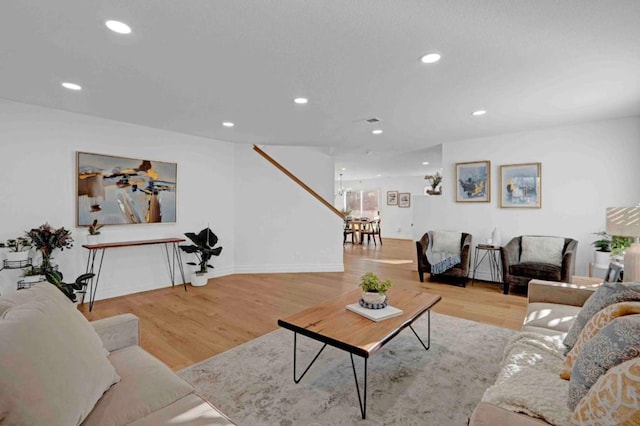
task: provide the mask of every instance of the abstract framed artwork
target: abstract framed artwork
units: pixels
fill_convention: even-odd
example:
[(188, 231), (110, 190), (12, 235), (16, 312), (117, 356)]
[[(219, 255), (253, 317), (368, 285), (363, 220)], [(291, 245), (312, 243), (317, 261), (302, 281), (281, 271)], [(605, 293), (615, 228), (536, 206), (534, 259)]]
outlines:
[(76, 152), (76, 226), (90, 226), (95, 219), (101, 224), (110, 225), (161, 223), (176, 223), (177, 163), (165, 162), (82, 152)]
[(397, 206), (398, 204), (398, 191), (387, 191), (387, 205), (390, 206)]
[(506, 165), (500, 166), (500, 207), (505, 208), (541, 208), (541, 163), (530, 163)]
[(410, 193), (399, 193), (398, 198), (398, 206), (402, 208), (406, 208), (410, 207), (410, 203), (411, 195)]
[(490, 202), (491, 198), (491, 188), (490, 171), (491, 165), (490, 161), (477, 161), (473, 162), (456, 163), (456, 202)]

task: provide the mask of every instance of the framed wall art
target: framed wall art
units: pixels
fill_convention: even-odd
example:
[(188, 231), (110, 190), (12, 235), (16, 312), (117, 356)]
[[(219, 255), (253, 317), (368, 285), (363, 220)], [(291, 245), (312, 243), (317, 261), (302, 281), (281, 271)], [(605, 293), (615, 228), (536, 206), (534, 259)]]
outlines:
[(541, 208), (541, 163), (532, 163), (505, 165), (500, 166), (500, 207), (505, 208)]
[(76, 152), (76, 226), (90, 226), (95, 219), (101, 224), (110, 225), (160, 223), (175, 223), (176, 217), (177, 163), (155, 161), (142, 158), (131, 158), (83, 152)]
[(477, 161), (473, 162), (456, 163), (456, 202), (490, 202), (491, 198), (491, 188), (490, 171), (491, 165), (490, 161)]
[(397, 206), (398, 204), (398, 191), (387, 191), (387, 205), (392, 206)]
[(410, 207), (410, 203), (411, 195), (410, 193), (399, 193), (398, 198), (398, 206), (403, 208), (407, 208)]

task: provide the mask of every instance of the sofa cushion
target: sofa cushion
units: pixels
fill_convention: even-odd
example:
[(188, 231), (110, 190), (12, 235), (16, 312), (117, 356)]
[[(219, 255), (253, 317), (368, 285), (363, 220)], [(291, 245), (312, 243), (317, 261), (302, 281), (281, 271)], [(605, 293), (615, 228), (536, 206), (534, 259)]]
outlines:
[(633, 358), (640, 356), (640, 315), (630, 315), (616, 318), (586, 343), (576, 359), (572, 372), (569, 388), (568, 406), (571, 410), (575, 409), (579, 401), (585, 396), (596, 381), (612, 367)]
[(566, 380), (570, 379), (572, 370), (575, 360), (585, 344), (603, 328), (616, 318), (627, 315), (640, 314), (640, 302), (621, 302), (609, 306), (601, 310), (592, 317), (587, 323), (583, 329), (576, 343), (566, 357), (563, 366), (560, 376)]
[(512, 265), (509, 266), (509, 275), (522, 276), (532, 279), (537, 279), (549, 281), (561, 281), (561, 267), (555, 265), (544, 263), (537, 263), (525, 262)]
[(547, 335), (552, 334), (566, 333), (569, 329), (579, 312), (581, 308), (573, 306), (541, 302), (528, 303), (527, 313), (523, 323), (522, 331), (538, 331), (531, 328), (540, 328), (553, 331), (555, 333), (542, 333)]
[(176, 426), (181, 425), (201, 425), (230, 426), (235, 424), (208, 402), (194, 394), (190, 394), (173, 403), (145, 417), (132, 422), (129, 426), (150, 426), (175, 424)]
[(587, 424), (598, 425), (640, 425), (640, 358), (635, 358), (611, 368), (593, 385), (585, 397), (581, 399), (573, 413), (571, 420), (571, 425), (583, 425)]
[(0, 316), (0, 402), (0, 423), (28, 425), (78, 425), (87, 416), (103, 393), (120, 378), (107, 358), (107, 353), (93, 328), (76, 307), (59, 289), (47, 282), (22, 291), (13, 301), (17, 301)]
[(564, 243), (565, 242), (564, 238), (558, 237), (528, 236), (523, 236), (521, 244), (521, 253), (520, 262), (543, 263), (553, 265), (560, 267), (562, 263)]
[(84, 422), (84, 426), (93, 425), (107, 426), (112, 425), (123, 425), (144, 417), (173, 403), (179, 399), (193, 392), (193, 387), (176, 375), (164, 364), (138, 346), (132, 346), (110, 353), (109, 359), (122, 379), (107, 392), (98, 402), (91, 413)]
[(591, 317), (595, 315), (600, 310), (612, 304), (627, 301), (640, 301), (640, 283), (604, 283), (588, 298), (565, 338), (564, 343), (569, 350), (574, 346), (582, 330)]
[(460, 232), (448, 231), (433, 231), (433, 239), (432, 252), (440, 252), (452, 254), (461, 254), (461, 241), (462, 235)]

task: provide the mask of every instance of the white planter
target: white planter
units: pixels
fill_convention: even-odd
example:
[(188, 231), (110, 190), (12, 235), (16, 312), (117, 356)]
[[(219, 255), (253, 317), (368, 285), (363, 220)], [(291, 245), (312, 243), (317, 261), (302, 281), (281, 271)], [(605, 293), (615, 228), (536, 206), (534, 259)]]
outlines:
[(18, 252), (10, 251), (11, 252), (7, 252), (7, 261), (12, 262), (25, 262), (28, 260), (29, 256), (29, 251), (22, 251)]
[(379, 304), (383, 303), (386, 299), (386, 295), (385, 294), (381, 294), (377, 292), (364, 292), (362, 296), (362, 298), (366, 303), (371, 304)]
[(202, 273), (193, 273), (191, 277), (191, 285), (197, 287), (206, 285), (208, 281), (208, 274), (206, 273), (200, 274)]
[(91, 235), (93, 234), (87, 234), (86, 236), (88, 246), (89, 245), (93, 245), (100, 244), (102, 241), (101, 234), (97, 234)]
[(611, 252), (594, 251), (594, 262), (595, 266), (602, 268), (608, 268), (609, 264), (611, 261)]

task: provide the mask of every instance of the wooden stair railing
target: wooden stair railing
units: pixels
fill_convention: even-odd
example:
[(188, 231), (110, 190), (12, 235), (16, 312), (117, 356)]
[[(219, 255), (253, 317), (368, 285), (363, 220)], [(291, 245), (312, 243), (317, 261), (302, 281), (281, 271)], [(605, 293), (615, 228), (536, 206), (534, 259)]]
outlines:
[(317, 193), (311, 188), (294, 175), (287, 169), (261, 149), (257, 145), (253, 145), (253, 150), (255, 151), (291, 179), (300, 186), (307, 192), (314, 197), (319, 201), (342, 219), (344, 219), (344, 214), (336, 208), (330, 203)]

